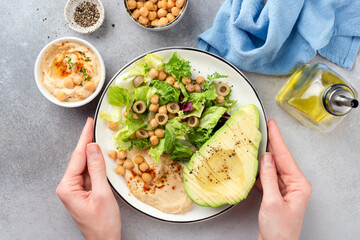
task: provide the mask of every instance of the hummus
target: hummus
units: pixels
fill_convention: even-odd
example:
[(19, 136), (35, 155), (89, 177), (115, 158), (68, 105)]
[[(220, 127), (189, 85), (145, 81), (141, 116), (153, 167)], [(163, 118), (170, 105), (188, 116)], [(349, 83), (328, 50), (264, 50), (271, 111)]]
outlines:
[(80, 44), (72, 42), (63, 42), (61, 43), (55, 43), (47, 50), (42, 58), (40, 65), (40, 76), (41, 82), (45, 89), (53, 95), (59, 100), (65, 102), (71, 102), (83, 100), (88, 97), (94, 92), (98, 85), (100, 80), (101, 73), (100, 65), (95, 55), (86, 47)]
[(160, 161), (156, 164), (154, 164), (154, 160), (148, 155), (148, 150), (140, 150), (135, 148), (127, 153), (127, 159), (134, 160), (137, 155), (142, 155), (149, 166), (149, 170), (147, 172), (152, 176), (152, 180), (150, 184), (145, 184), (141, 177), (141, 172), (136, 164), (134, 162), (134, 167), (131, 171), (127, 169), (124, 175), (127, 185), (134, 196), (143, 202), (166, 213), (181, 214), (191, 210), (192, 202), (187, 195), (184, 189), (182, 175), (182, 166), (176, 161), (170, 160), (170, 155), (162, 155)]

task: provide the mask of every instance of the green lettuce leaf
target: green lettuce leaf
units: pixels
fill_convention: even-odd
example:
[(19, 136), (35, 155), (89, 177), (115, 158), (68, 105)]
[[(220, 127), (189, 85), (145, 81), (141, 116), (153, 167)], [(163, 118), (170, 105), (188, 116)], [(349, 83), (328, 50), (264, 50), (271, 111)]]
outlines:
[(166, 128), (168, 125), (172, 127), (176, 134), (176, 139), (181, 140), (185, 140), (186, 138), (187, 132), (188, 134), (191, 130), (191, 128), (186, 124), (188, 123), (182, 123), (180, 117), (176, 117), (168, 121), (167, 125), (166, 123)]
[(192, 105), (194, 109), (194, 110), (188, 113), (184, 113), (184, 111), (179, 111), (178, 114), (179, 118), (182, 119), (184, 119), (193, 116), (200, 118), (204, 109), (205, 105), (205, 101), (201, 101), (203, 102), (193, 102)]
[(174, 128), (170, 123), (166, 124), (165, 133), (165, 138), (164, 151), (168, 152), (172, 152), (171, 151), (175, 143), (176, 137), (177, 136), (176, 132)]
[(138, 130), (147, 126), (147, 125), (143, 123), (143, 121), (139, 119), (130, 119), (126, 118), (120, 123), (123, 127), (114, 135), (115, 139), (119, 139), (123, 141), (128, 141), (130, 136), (132, 135)]
[(213, 134), (212, 129), (206, 129), (198, 128), (194, 128), (193, 131), (192, 131), (188, 134), (190, 143), (199, 147), (201, 147), (206, 141), (210, 139), (210, 138)]
[(130, 146), (128, 148), (129, 151), (133, 149), (134, 146), (139, 149), (145, 149), (150, 147), (151, 146), (152, 146), (150, 141), (149, 138), (144, 138), (146, 139), (135, 139), (130, 141)]
[(213, 129), (217, 124), (220, 119), (225, 112), (226, 112), (227, 108), (218, 106), (212, 106), (214, 107), (207, 108), (202, 115), (199, 125), (200, 128), (209, 129)]
[(149, 152), (149, 154), (154, 160), (154, 162), (155, 164), (159, 162), (160, 158), (164, 151), (165, 147), (165, 138), (162, 138), (159, 143), (156, 147), (152, 147)]
[(207, 77), (210, 81), (214, 81), (216, 79), (224, 78), (228, 78), (228, 75), (222, 75), (217, 72), (215, 72), (211, 75), (207, 75)]
[(190, 93), (189, 95), (189, 99), (188, 101), (194, 102), (198, 102), (206, 100), (209, 101), (215, 100), (217, 98), (218, 94), (216, 93), (216, 89), (214, 85), (213, 87), (212, 87), (205, 91), (200, 93)]
[(183, 93), (184, 98), (182, 102), (187, 102), (188, 98), (189, 98), (189, 94), (186, 89), (183, 83), (179, 81), (179, 84), (182, 95)]
[(191, 77), (191, 73), (190, 72), (191, 66), (189, 61), (186, 61), (182, 58), (178, 58), (177, 56), (177, 52), (174, 52), (174, 53), (168, 62), (163, 65), (165, 71), (173, 76), (179, 81), (180, 81), (183, 76), (187, 77)]
[(172, 160), (189, 161), (193, 153), (189, 147), (184, 145), (177, 141), (174, 146), (173, 151), (172, 151), (170, 159)]
[(149, 91), (151, 91), (152, 87), (146, 86), (141, 86), (143, 87), (139, 87), (135, 88), (135, 100), (137, 101), (141, 100), (142, 101), (146, 104), (148, 104), (149, 100), (149, 98), (147, 96)]
[(127, 141), (123, 141), (119, 138), (116, 138), (116, 133), (114, 136), (113, 134), (112, 140), (119, 151), (120, 151), (129, 150), (127, 149), (131, 146), (131, 142), (129, 141), (125, 142)]
[(156, 93), (159, 97), (159, 103), (160, 105), (164, 105), (170, 102), (178, 102), (180, 94), (180, 91), (172, 86), (163, 81), (154, 80), (151, 82), (151, 86), (156, 89), (155, 95)]
[(99, 117), (108, 121), (116, 122), (120, 122), (122, 118), (122, 108), (117, 106), (113, 106), (110, 114), (109, 114), (104, 111), (102, 111), (99, 113)]
[(129, 105), (129, 94), (127, 90), (119, 87), (117, 86), (110, 86), (109, 89), (108, 95), (109, 97), (108, 102), (109, 100), (109, 104), (116, 106), (120, 106)]

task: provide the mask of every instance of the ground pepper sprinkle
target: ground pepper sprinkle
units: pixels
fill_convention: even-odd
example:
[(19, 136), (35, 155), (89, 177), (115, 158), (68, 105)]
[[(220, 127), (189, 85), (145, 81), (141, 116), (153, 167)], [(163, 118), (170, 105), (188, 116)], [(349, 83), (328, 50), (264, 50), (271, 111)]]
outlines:
[(74, 21), (79, 25), (82, 27), (88, 27), (92, 26), (99, 20), (100, 16), (100, 14), (96, 4), (93, 3), (88, 1), (83, 1), (80, 5), (76, 7), (74, 15)]

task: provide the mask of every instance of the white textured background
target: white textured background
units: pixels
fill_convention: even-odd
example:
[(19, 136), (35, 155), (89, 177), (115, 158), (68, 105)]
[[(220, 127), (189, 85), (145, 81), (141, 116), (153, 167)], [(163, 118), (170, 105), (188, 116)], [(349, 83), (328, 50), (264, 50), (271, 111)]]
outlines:
[[(0, 239), (82, 239), (81, 235), (55, 193), (55, 189), (62, 176), (86, 118), (94, 114), (98, 98), (86, 106), (75, 109), (65, 109), (52, 104), (43, 97), (36, 87), (33, 75), (34, 62), (40, 50), (50, 41), (58, 37), (75, 36), (83, 38), (94, 44), (103, 56), (107, 70), (107, 82), (125, 64), (136, 56), (153, 49), (168, 46), (185, 46), (196, 47), (196, 36), (211, 26), (217, 12), (223, 1), (213, 0), (201, 1), (195, 0), (191, 1), (185, 16), (177, 26), (165, 32), (149, 32), (138, 27), (128, 18), (120, 0), (103, 1), (106, 12), (106, 19), (101, 29), (90, 35), (81, 35), (74, 32), (64, 23), (63, 11), (66, 1), (21, 0), (17, 1), (0, 0), (0, 142)], [(304, 173), (313, 184), (313, 194), (310, 200), (305, 218), (301, 239), (357, 239), (360, 234), (360, 109), (355, 110), (340, 124), (336, 130), (328, 134), (321, 134), (304, 127), (277, 106), (274, 97), (287, 78), (281, 77), (273, 77), (250, 73), (245, 73), (256, 88), (264, 104), (268, 117), (277, 120), (286, 141)], [(257, 215), (262, 195), (258, 190), (254, 189), (246, 200), (224, 215), (206, 222), (188, 225), (179, 225), (163, 223), (147, 217), (130, 208), (119, 199), (123, 224), (123, 239), (255, 239), (258, 231)], [(312, 62), (324, 62), (338, 72), (360, 91), (360, 61), (359, 56), (353, 70), (342, 69), (317, 56)]]

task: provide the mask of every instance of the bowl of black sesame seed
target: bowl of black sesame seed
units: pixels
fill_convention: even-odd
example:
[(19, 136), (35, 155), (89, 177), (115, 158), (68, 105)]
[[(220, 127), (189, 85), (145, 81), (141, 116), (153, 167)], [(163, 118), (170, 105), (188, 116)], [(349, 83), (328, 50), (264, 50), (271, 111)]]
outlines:
[(97, 30), (102, 24), (104, 20), (105, 16), (105, 11), (103, 5), (100, 0), (69, 0), (66, 5), (64, 11), (65, 18), (68, 25), (75, 31), (81, 33), (88, 34), (93, 32)]

